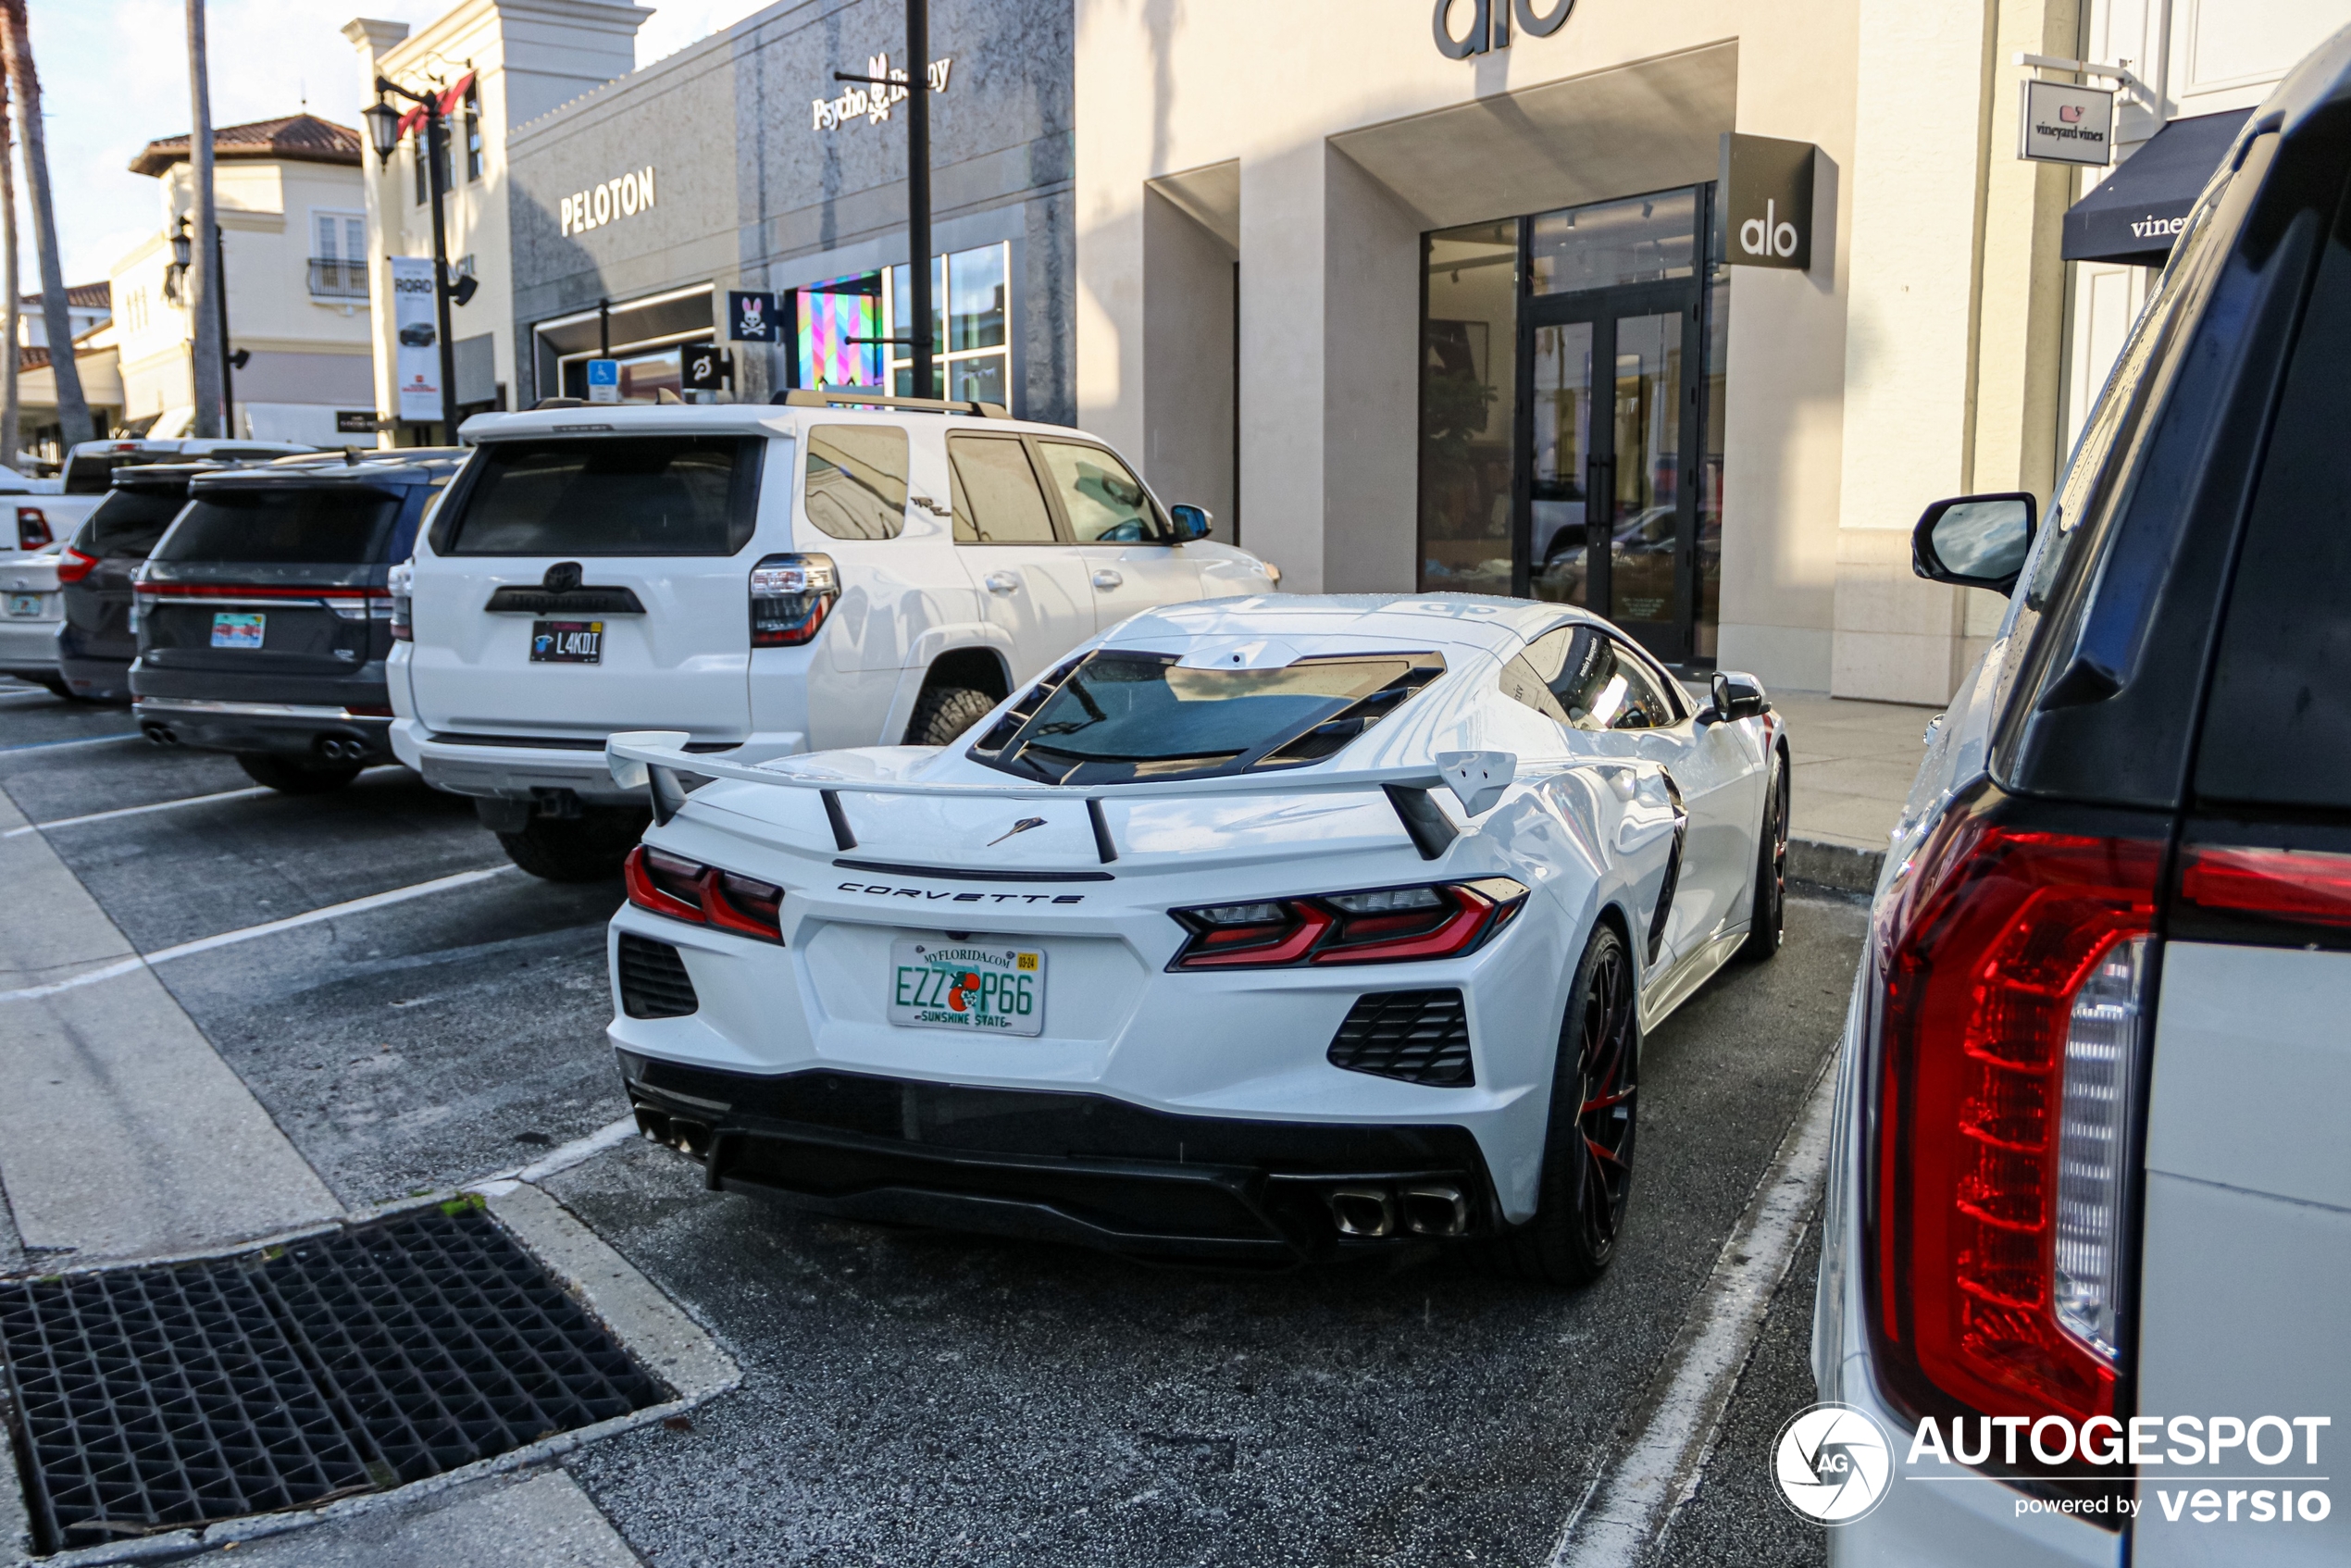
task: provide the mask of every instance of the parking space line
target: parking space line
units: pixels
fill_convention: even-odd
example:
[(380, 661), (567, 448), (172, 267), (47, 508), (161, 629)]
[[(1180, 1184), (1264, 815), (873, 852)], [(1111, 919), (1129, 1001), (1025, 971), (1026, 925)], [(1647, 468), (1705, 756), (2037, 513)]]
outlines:
[(0, 746), (0, 754), (93, 745), (130, 740), (140, 740), (143, 737), (136, 730), (94, 737), (78, 738)]
[(342, 916), (355, 915), (486, 880), (514, 868), (510, 864), (458, 873), (290, 916), (141, 954), (41, 986), (0, 991), (0, 1002), (42, 998), (167, 962)]
[(1617, 1463), (1595, 1475), (1549, 1558), (1550, 1568), (1631, 1568), (1641, 1561), (1668, 1514), (1690, 1490), (1715, 1443), (1716, 1434), (1775, 1293), (1791, 1264), (1824, 1181), (1835, 1090), (1835, 1055), (1832, 1052), (1686, 1314), (1660, 1375), (1665, 1385), (1649, 1398), (1640, 1428)]
[(274, 792), (265, 785), (136, 806), (118, 808), (61, 819), (30, 824), (0, 832), (0, 838), (12, 838), (56, 828), (79, 826), (91, 823), (211, 803), (222, 802), (269, 794)]

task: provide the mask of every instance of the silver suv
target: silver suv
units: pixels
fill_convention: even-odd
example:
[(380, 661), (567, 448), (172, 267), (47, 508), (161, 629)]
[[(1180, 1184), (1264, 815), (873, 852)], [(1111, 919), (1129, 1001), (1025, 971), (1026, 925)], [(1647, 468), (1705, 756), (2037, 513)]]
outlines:
[(690, 731), (691, 748), (743, 762), (855, 744), (945, 743), (1095, 631), (1158, 604), (1272, 591), (1279, 574), (1247, 552), (1207, 541), (1208, 514), (1189, 505), (1164, 506), (1111, 448), (1078, 430), (1002, 417), (992, 406), (798, 392), (782, 405), (577, 406), (473, 418), (463, 432), (478, 447), (393, 581), (395, 649), (390, 665), (394, 753), (437, 788), (471, 796), (517, 865), (555, 880), (609, 876), (643, 827), (641, 796), (613, 785), (601, 750), (608, 732), (648, 728)]

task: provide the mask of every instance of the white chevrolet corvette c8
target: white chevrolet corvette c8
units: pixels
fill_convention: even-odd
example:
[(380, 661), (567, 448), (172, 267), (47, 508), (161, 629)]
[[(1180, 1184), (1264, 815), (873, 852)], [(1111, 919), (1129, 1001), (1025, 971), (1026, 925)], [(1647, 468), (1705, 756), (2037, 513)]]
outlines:
[(1481, 1241), (1527, 1276), (1570, 1285), (1596, 1278), (1618, 1248), (1634, 1163), (1642, 1035), (1734, 955), (1768, 958), (1780, 945), (1789, 783), (1784, 726), (1752, 678), (1718, 673), (1704, 704), (1603, 619), (1564, 606), (1468, 596), (1275, 596), (1169, 606), (1127, 619), (1013, 695), (947, 748), (863, 748), (739, 765), (687, 751), (682, 732), (616, 734), (606, 747), (616, 778), (650, 790), (656, 822), (628, 863), (628, 902), (612, 921), (613, 1041), (641, 1128), (703, 1164), (709, 1185), (844, 1217), (1020, 1235), (1226, 1265), (1274, 1265), (1434, 1243)]

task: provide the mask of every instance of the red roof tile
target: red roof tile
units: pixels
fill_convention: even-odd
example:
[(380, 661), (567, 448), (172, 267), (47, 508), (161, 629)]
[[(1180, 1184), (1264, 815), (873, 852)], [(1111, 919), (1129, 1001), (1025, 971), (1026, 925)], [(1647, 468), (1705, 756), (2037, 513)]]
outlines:
[[(362, 145), (359, 131), (306, 114), (214, 130), (214, 157), (301, 161), (359, 166), (362, 162)], [(162, 176), (174, 164), (189, 161), (191, 138), (184, 134), (151, 142), (128, 166), (133, 173)]]

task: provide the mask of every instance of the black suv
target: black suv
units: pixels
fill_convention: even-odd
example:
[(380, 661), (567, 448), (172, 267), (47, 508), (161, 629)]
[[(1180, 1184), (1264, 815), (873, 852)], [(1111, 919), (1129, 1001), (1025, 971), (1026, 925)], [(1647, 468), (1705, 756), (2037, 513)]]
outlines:
[(59, 673), (72, 697), (95, 702), (127, 702), (131, 698), (128, 673), (139, 648), (131, 624), (132, 578), (186, 502), (189, 481), (197, 474), (218, 470), (221, 464), (208, 462), (116, 467), (108, 492), (69, 541), (56, 566), (64, 617), (57, 641)]
[(392, 716), (383, 666), (392, 642), (389, 569), (410, 554), (424, 511), (464, 460), (461, 449), (423, 448), (340, 460), (305, 459), (191, 477), (186, 505), (134, 578), (138, 656), (129, 678), (142, 728), (151, 740), (233, 753), (255, 781), (291, 793), (313, 793), (342, 787), (367, 766), (394, 761), (385, 737)]

